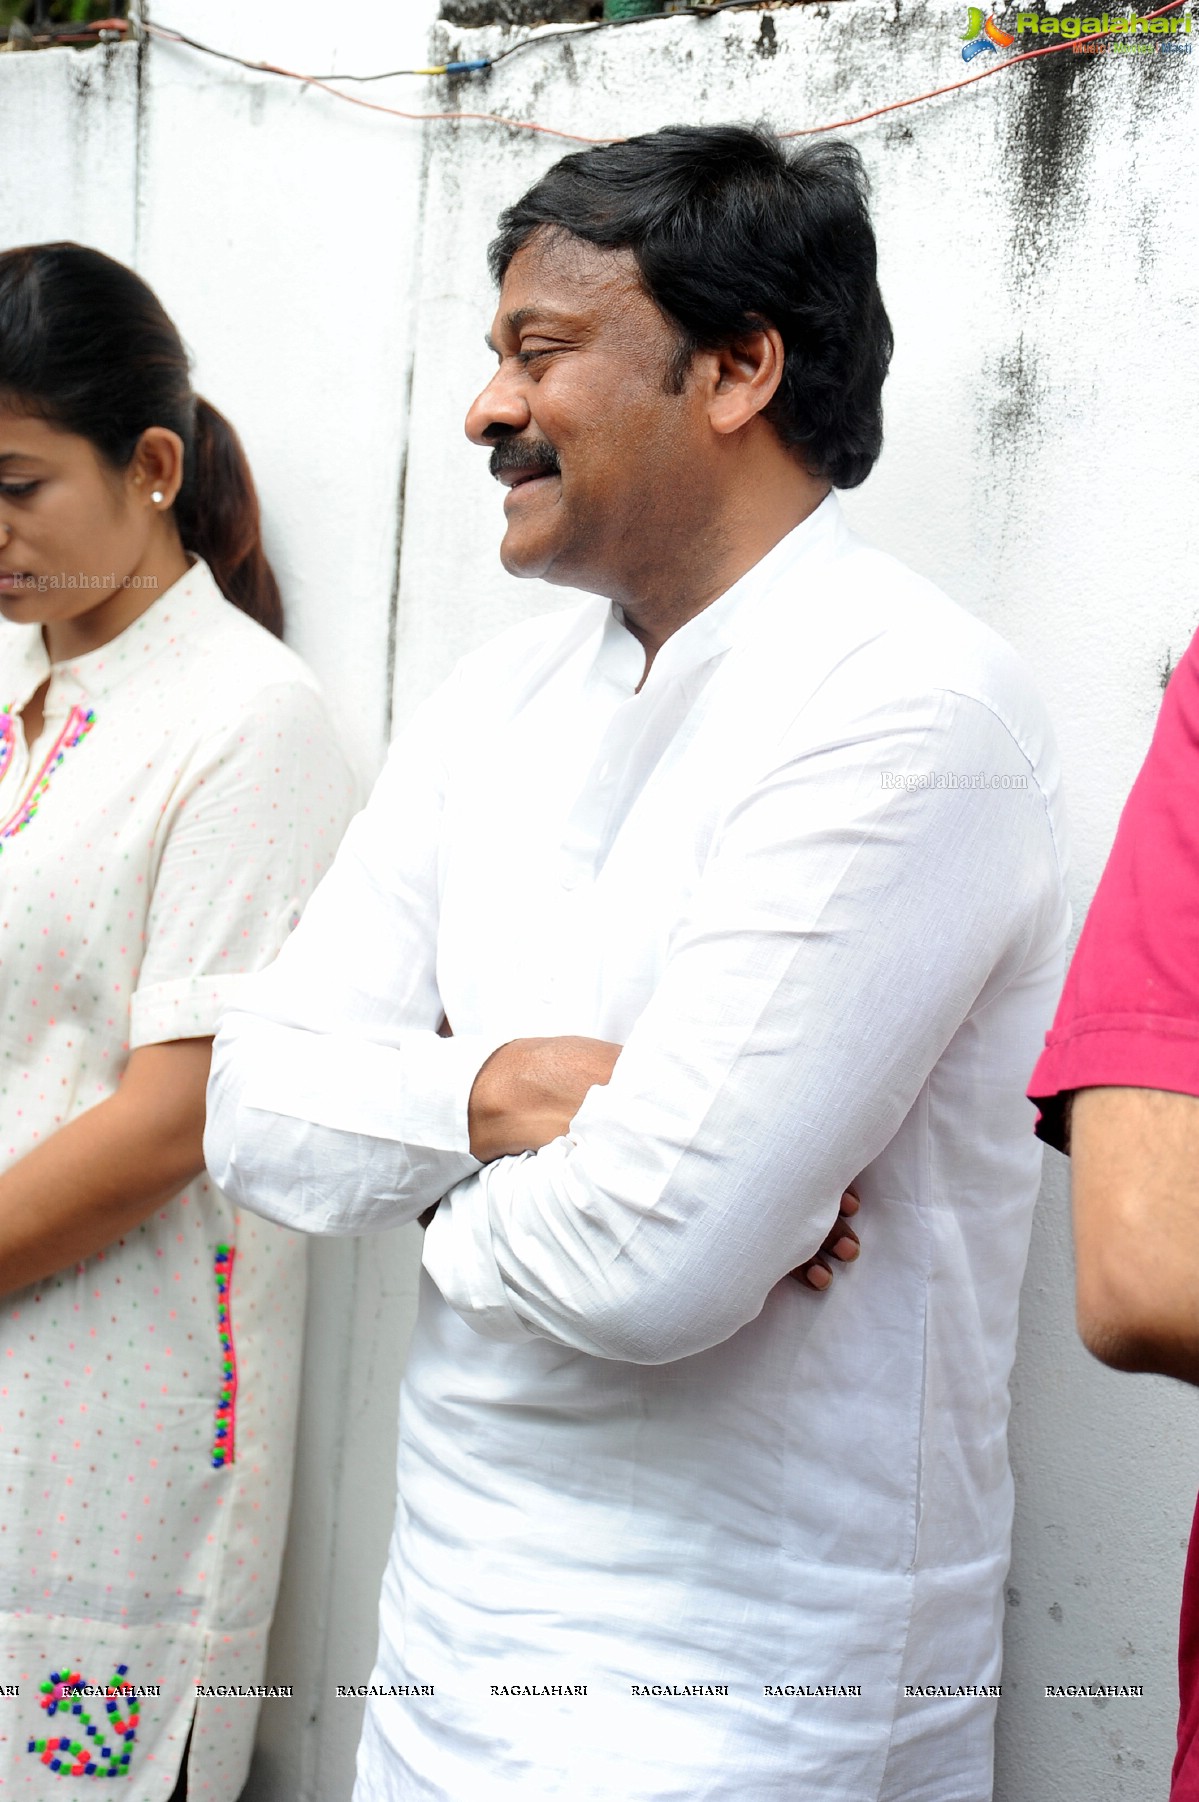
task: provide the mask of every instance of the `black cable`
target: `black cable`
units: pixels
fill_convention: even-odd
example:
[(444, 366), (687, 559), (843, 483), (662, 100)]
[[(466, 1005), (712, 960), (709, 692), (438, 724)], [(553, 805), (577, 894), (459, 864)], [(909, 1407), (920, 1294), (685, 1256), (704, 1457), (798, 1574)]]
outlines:
[[(622, 19), (600, 20), (559, 31), (522, 39), (489, 57), (477, 59), (488, 69), (522, 51), (550, 43), (588, 36), (595, 32), (670, 18), (686, 17), (703, 18), (731, 9), (764, 10), (763, 0), (713, 0), (713, 4), (693, 4), (669, 14), (636, 15)], [(173, 27), (159, 27), (163, 34), (193, 48), (259, 73), (278, 73), (273, 65), (251, 61), (198, 42)], [(422, 76), (429, 72), (424, 69), (396, 69), (368, 74), (337, 72), (308, 75), (311, 80), (367, 83), (403, 76)], [(452, 63), (449, 72), (456, 72)]]
[(521, 40), (487, 59), (492, 66), (519, 52), (544, 44), (589, 35), (596, 31), (681, 17), (705, 18), (733, 8), (763, 10), (763, 0), (713, 0), (713, 4), (694, 4), (678, 8), (671, 13), (636, 15), (627, 18), (596, 21), (563, 31), (544, 34)]

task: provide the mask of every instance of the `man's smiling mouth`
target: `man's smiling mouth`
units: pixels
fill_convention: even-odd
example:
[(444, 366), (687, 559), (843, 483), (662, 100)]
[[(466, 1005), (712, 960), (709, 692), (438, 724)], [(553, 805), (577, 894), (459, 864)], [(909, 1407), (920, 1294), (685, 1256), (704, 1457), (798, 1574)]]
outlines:
[(538, 467), (519, 467), (501, 470), (496, 476), (499, 481), (511, 490), (539, 481), (557, 478), (559, 471)]
[(560, 475), (560, 467), (556, 453), (548, 442), (539, 438), (514, 439), (502, 439), (493, 445), (489, 461), (489, 473), (511, 492)]

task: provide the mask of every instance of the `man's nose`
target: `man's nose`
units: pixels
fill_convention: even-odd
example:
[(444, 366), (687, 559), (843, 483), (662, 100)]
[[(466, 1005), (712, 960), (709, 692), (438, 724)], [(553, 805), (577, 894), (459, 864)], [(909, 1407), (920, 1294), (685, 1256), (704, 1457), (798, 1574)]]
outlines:
[(504, 362), (469, 407), (465, 421), (465, 433), (474, 444), (485, 446), (528, 426), (531, 417), (517, 369), (510, 362)]

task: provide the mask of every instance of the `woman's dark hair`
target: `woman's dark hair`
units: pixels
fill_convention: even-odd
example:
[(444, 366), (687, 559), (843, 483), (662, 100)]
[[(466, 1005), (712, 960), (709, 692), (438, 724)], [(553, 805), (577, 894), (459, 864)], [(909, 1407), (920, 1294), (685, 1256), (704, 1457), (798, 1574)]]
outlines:
[(534, 232), (547, 227), (608, 249), (629, 249), (637, 260), (643, 289), (680, 334), (667, 382), (679, 390), (694, 353), (733, 345), (767, 322), (779, 329), (785, 348), (783, 379), (764, 416), (812, 472), (845, 489), (863, 482), (883, 444), (881, 394), (894, 342), (876, 279), (876, 245), (866, 205), (867, 183), (858, 152), (846, 142), (825, 140), (789, 150), (765, 128), (675, 126), (562, 158), (502, 216), (488, 259), (497, 282)]
[(224, 596), (277, 636), (282, 636), (283, 612), (278, 587), (261, 543), (259, 505), (250, 470), (237, 434), (219, 412), (191, 390), (187, 355), (175, 327), (151, 289), (130, 269), (94, 249), (63, 241), (0, 252), (0, 401), (89, 440), (100, 456), (115, 470), (127, 469), (143, 431), (154, 425), (177, 432), (184, 445), (184, 478), (173, 508), (184, 547), (206, 560)]

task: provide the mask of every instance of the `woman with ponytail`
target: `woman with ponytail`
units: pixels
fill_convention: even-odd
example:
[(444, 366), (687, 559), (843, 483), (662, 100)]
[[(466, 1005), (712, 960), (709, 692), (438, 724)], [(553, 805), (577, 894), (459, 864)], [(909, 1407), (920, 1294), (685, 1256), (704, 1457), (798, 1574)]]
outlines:
[(246, 975), (272, 959), (335, 850), (353, 802), (353, 782), (311, 675), (283, 644), (280, 594), (263, 551), (254, 484), (233, 428), (192, 390), (180, 338), (152, 292), (126, 267), (79, 245), (48, 243), (0, 255), (0, 1789), (45, 1802), (66, 1778), (120, 1778), (126, 1802), (192, 1796), (234, 1802), (246, 1777), (262, 1674), (288, 1507), (304, 1290), (303, 1246), (295, 1237), (231, 1207), (202, 1172), (203, 1099), (213, 1027)]

